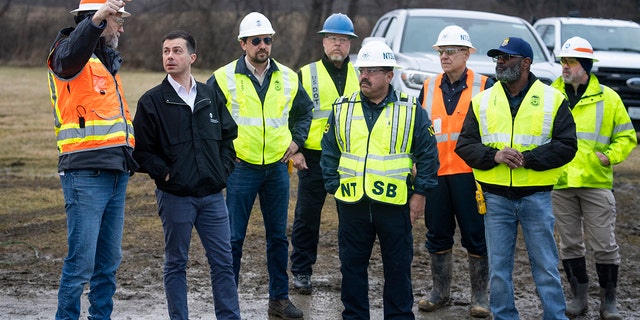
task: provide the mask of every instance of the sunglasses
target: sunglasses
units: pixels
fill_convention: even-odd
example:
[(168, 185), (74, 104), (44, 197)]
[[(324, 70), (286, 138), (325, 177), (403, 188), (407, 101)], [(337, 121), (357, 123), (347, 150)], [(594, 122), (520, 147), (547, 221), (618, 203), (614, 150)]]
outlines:
[(466, 48), (447, 48), (445, 49), (438, 49), (436, 50), (441, 57), (445, 53), (450, 56), (462, 51), (469, 50)]
[(261, 38), (257, 37), (252, 39), (251, 42), (253, 46), (258, 46), (263, 40), (266, 45), (271, 45), (273, 41), (273, 38), (271, 37), (267, 37)]
[(493, 62), (497, 62), (499, 60), (503, 60), (505, 63), (513, 58), (523, 58), (523, 56), (521, 55), (502, 54), (499, 54), (492, 57)]
[(560, 61), (561, 65), (574, 66), (579, 64), (578, 60), (575, 58), (566, 58), (564, 57), (560, 59)]

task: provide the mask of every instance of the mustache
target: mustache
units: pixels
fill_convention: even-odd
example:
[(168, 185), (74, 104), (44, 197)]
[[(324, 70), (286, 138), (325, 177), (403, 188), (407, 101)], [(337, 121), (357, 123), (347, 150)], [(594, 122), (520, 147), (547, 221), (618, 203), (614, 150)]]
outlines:
[(360, 86), (362, 86), (364, 84), (371, 86), (371, 83), (366, 79), (364, 79), (360, 81)]

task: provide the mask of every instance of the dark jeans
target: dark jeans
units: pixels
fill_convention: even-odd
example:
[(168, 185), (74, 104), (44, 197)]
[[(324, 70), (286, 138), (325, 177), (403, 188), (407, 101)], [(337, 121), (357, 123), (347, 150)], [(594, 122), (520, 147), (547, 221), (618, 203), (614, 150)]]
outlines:
[(291, 255), (291, 272), (295, 275), (312, 275), (312, 266), (316, 263), (317, 255), (317, 248), (319, 240), (319, 232), (321, 220), (321, 213), (327, 194), (324, 185), (320, 163), (312, 159), (307, 159), (306, 163), (309, 169), (298, 171), (298, 192), (292, 231), (291, 241), (293, 249)]
[(471, 254), (481, 256), (487, 256), (486, 244), (484, 230), (484, 215), (480, 215), (477, 210), (477, 204), (475, 198), (476, 186), (472, 173), (441, 176), (438, 177), (438, 186), (426, 194), (425, 223), (427, 229), (425, 246), (430, 253), (434, 253), (448, 250), (453, 248), (456, 222), (460, 229), (461, 239), (461, 245)]
[(159, 214), (163, 226), (165, 242), (164, 283), (169, 315), (171, 319), (188, 319), (187, 286), (186, 274), (192, 231), (195, 226), (205, 251), (210, 270), (210, 278), (216, 317), (218, 319), (240, 319), (240, 312), (236, 284), (234, 278), (231, 249), (229, 218), (224, 198), (221, 192), (200, 198), (176, 196), (156, 189)]
[(368, 267), (374, 243), (377, 235), (380, 244), (384, 273), (383, 305), (384, 309), (384, 319), (415, 319), (412, 309), (414, 300), (413, 296), (411, 278), (411, 265), (413, 257), (413, 238), (408, 206), (396, 206), (370, 202), (367, 198), (353, 204), (337, 203), (339, 222), (338, 232), (342, 279), (341, 288), (341, 299), (345, 308), (342, 313), (343, 319), (369, 319)]
[(236, 282), (238, 284), (241, 266), (242, 250), (251, 213), (256, 197), (259, 196), (260, 208), (264, 223), (266, 238), (266, 257), (269, 280), (269, 299), (288, 299), (288, 276), (287, 272), (288, 260), (288, 239), (286, 233), (288, 214), (289, 192), (290, 182), (286, 164), (280, 162), (264, 166), (255, 166), (239, 161), (227, 181), (226, 201), (229, 212), (231, 231), (231, 240), (233, 259), (233, 266)]

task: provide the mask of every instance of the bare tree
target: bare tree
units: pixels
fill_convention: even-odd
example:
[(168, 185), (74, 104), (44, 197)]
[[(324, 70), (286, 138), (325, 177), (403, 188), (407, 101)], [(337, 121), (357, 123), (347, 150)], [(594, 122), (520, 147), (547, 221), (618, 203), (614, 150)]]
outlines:
[(0, 9), (0, 17), (3, 17), (6, 12), (10, 9), (11, 4), (11, 0), (6, 0), (5, 2)]

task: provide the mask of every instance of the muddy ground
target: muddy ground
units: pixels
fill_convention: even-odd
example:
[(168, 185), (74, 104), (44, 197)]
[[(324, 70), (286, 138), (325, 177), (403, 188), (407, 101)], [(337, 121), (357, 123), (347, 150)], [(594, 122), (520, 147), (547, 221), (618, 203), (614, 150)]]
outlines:
[[(18, 209), (5, 208), (0, 216), (0, 319), (52, 319), (56, 308), (56, 295), (60, 271), (66, 250), (64, 211), (61, 205), (54, 203), (51, 207), (26, 212)], [(130, 183), (130, 190), (144, 190), (128, 194), (123, 250), (124, 258), (118, 273), (118, 290), (115, 297), (114, 319), (167, 319), (162, 279), (162, 228), (156, 213), (153, 186), (145, 175), (135, 174)], [(621, 165), (616, 172), (616, 195), (618, 203), (617, 237), (621, 247), (622, 261), (618, 286), (619, 308), (625, 319), (640, 319), (640, 273), (637, 264), (640, 258), (640, 204), (637, 197), (640, 192), (640, 168)], [(305, 319), (339, 319), (342, 308), (340, 300), (340, 280), (334, 200), (329, 198), (324, 213), (318, 260), (313, 274), (314, 292), (310, 297), (291, 292), (291, 300), (305, 312)], [(263, 230), (259, 213), (254, 214), (245, 246), (241, 282), (239, 289), (243, 319), (268, 319), (267, 312), (268, 286)], [(196, 235), (194, 236), (188, 273), (190, 313), (192, 319), (214, 319), (207, 263)], [(452, 286), (453, 304), (442, 311), (426, 314), (414, 308), (417, 319), (468, 319), (469, 290), (466, 254), (457, 242), (454, 248), (454, 280)], [(514, 278), (516, 288), (516, 301), (522, 319), (541, 319), (542, 313), (530, 273), (524, 242), (518, 240)], [(423, 219), (414, 228), (415, 255), (412, 275), (416, 302), (426, 297), (430, 288), (429, 256), (423, 246), (425, 229)], [(31, 180), (11, 175), (10, 170), (0, 171), (0, 192), (18, 192), (27, 188), (46, 192), (60, 189), (58, 178), (54, 176)], [(370, 294), (372, 319), (382, 319), (382, 265), (377, 248), (370, 263)], [(591, 284), (589, 292), (589, 312), (583, 319), (598, 319), (598, 288), (593, 259), (589, 257), (588, 262)], [(86, 293), (83, 302), (83, 318), (86, 318)], [(23, 198), (16, 194), (16, 201), (28, 201)], [(291, 209), (296, 196), (292, 193)], [(292, 187), (296, 182), (295, 174), (292, 178)], [(636, 149), (632, 157), (640, 156)], [(289, 231), (293, 220), (290, 214)]]

